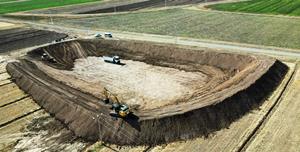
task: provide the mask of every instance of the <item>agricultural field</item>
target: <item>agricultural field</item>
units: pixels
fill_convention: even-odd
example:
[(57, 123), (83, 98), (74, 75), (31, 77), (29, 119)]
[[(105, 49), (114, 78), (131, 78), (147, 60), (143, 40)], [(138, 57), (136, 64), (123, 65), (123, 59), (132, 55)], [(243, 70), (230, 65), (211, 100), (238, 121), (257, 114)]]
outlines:
[(59, 0), (31, 0), (17, 1), (15, 0), (15, 2), (12, 0), (1, 0), (0, 3), (0, 14), (10, 13), (15, 12), (21, 11), (25, 11), (37, 9), (53, 7), (68, 5), (83, 3), (89, 2), (100, 1), (98, 0), (63, 0), (65, 1)]
[(75, 19), (57, 19), (54, 23), (56, 24), (84, 29), (101, 29), (133, 32), (175, 36), (196, 38), (201, 39), (216, 40), (234, 42), (253, 44), (260, 45), (299, 49), (300, 45), (299, 41), (300, 37), (300, 19), (294, 18), (260, 16), (258, 16), (240, 14), (205, 11), (185, 9), (170, 9), (166, 10), (123, 14)]
[(224, 11), (240, 12), (255, 13), (277, 14), (289, 15), (296, 16), (300, 16), (300, 0), (253, 0), (249, 1), (246, 1), (230, 3), (218, 4), (207, 6), (209, 8)]
[(0, 0), (0, 3), (3, 3), (17, 1), (15, 0)]

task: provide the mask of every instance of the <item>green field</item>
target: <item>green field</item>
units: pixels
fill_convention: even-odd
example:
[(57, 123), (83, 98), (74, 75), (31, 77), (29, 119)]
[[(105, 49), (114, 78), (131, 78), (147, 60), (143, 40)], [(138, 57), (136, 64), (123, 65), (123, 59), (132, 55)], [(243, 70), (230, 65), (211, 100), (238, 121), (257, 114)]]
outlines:
[(1, 2), (14, 1), (12, 0), (4, 0), (0, 1), (0, 14), (16, 12), (20, 11), (24, 11), (36, 9), (53, 7), (60, 6), (75, 4), (84, 3), (88, 2), (101, 1), (99, 0), (28, 0), (19, 2), (9, 3), (2, 3), (1, 5)]
[(251, 0), (249, 1), (241, 2), (218, 4), (208, 6), (208, 8), (225, 11), (241, 12), (254, 13), (259, 13), (274, 14), (291, 15), (296, 16), (300, 16), (300, 0)]
[(17, 1), (15, 0), (0, 0), (0, 4), (2, 2), (6, 2)]
[(150, 12), (113, 15), (78, 19), (59, 19), (55, 20), (55, 24), (61, 24), (83, 29), (103, 29), (124, 31), (145, 33), (176, 36), (225, 41), (236, 42), (272, 46), (300, 49), (300, 19), (280, 17), (257, 16), (241, 14), (235, 14), (194, 10), (180, 9), (171, 9), (169, 10), (165, 10)]

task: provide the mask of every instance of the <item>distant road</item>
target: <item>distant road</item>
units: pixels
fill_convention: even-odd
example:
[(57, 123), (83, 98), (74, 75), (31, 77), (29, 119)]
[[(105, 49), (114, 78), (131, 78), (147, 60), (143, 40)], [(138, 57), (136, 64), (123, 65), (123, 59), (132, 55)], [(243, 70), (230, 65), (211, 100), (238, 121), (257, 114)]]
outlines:
[[(198, 39), (169, 36), (163, 35), (159, 35), (140, 33), (126, 32), (116, 31), (112, 31), (114, 36), (114, 37), (122, 39), (137, 40), (157, 42), (183, 45), (201, 47), (219, 50), (234, 52), (250, 53), (259, 54), (264, 54), (274, 56), (287, 58), (292, 59), (300, 59), (300, 50), (298, 50), (283, 48), (270, 47), (255, 45), (236, 43), (217, 41), (202, 40)], [(94, 33), (107, 31), (108, 30), (99, 29), (98, 31), (80, 28), (65, 27), (61, 25), (39, 23), (28, 21), (15, 20), (0, 18), (0, 21), (18, 23), (25, 23), (33, 27), (38, 29), (53, 30), (58, 32), (62, 32), (62, 31), (66, 33), (73, 34), (85, 35)]]

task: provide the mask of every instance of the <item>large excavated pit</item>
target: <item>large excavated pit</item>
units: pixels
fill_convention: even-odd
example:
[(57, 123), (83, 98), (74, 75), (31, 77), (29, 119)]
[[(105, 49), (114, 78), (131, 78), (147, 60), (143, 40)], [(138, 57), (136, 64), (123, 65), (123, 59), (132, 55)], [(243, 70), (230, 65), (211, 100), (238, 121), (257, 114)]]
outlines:
[[(54, 44), (33, 50), (24, 58), (17, 62), (9, 63), (6, 68), (20, 88), (32, 95), (36, 102), (68, 126), (75, 134), (88, 140), (100, 140), (121, 145), (154, 145), (184, 139), (188, 139), (201, 136), (206, 136), (215, 131), (229, 126), (233, 122), (251, 110), (257, 108), (275, 89), (288, 71), (288, 67), (276, 59), (263, 56), (244, 55), (183, 48), (178, 46), (138, 41), (112, 40), (75, 40)], [(125, 118), (115, 118), (110, 115), (111, 103), (105, 103), (104, 90), (107, 90), (132, 109), (133, 113)], [(121, 65), (103, 62), (102, 55), (112, 56), (119, 55), (123, 61)], [(56, 62), (44, 61), (40, 58), (45, 51), (56, 60)]]

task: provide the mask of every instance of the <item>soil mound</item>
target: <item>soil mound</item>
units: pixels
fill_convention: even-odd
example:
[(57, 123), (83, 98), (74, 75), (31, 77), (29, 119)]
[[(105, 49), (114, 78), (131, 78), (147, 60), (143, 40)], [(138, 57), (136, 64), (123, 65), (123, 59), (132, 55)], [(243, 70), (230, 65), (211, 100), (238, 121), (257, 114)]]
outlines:
[[(205, 136), (212, 132), (229, 126), (232, 122), (251, 110), (258, 107), (279, 84), (287, 72), (289, 68), (279, 61), (271, 58), (237, 54), (223, 53), (211, 51), (188, 49), (169, 45), (136, 41), (110, 40), (76, 40), (47, 46), (30, 51), (26, 58), (18, 62), (8, 63), (7, 70), (23, 90), (32, 95), (36, 102), (68, 126), (78, 136), (91, 140), (101, 140), (120, 145), (160, 144), (176, 140)], [(178, 96), (164, 96), (163, 100), (159, 101), (164, 94), (169, 95), (177, 91), (170, 88), (169, 92), (163, 94), (154, 94), (150, 91), (144, 91), (143, 101), (139, 101), (139, 107), (132, 103), (133, 99), (137, 100), (142, 97), (135, 94), (129, 97), (127, 93), (138, 92), (142, 95), (141, 87), (137, 90), (132, 89), (131, 81), (140, 79), (139, 75), (144, 71), (151, 71), (149, 76), (154, 77), (158, 74), (157, 79), (151, 79), (150, 82), (160, 81), (161, 87), (156, 88), (154, 92), (162, 88), (167, 88), (169, 79), (186, 89), (180, 91), (185, 93)], [(103, 103), (104, 97), (102, 93), (104, 87), (109, 89), (127, 104), (132, 107), (133, 114), (123, 119), (113, 117), (109, 115), (111, 105)], [(117, 67), (100, 62), (103, 55), (119, 55), (126, 65)], [(45, 52), (55, 59), (55, 63), (41, 60), (41, 56)], [(153, 83), (145, 83), (144, 89)], [(113, 76), (121, 75), (120, 81)], [(132, 74), (126, 73), (127, 70), (131, 70)], [(165, 101), (166, 104), (157, 104)], [(109, 72), (115, 67), (115, 71)]]

